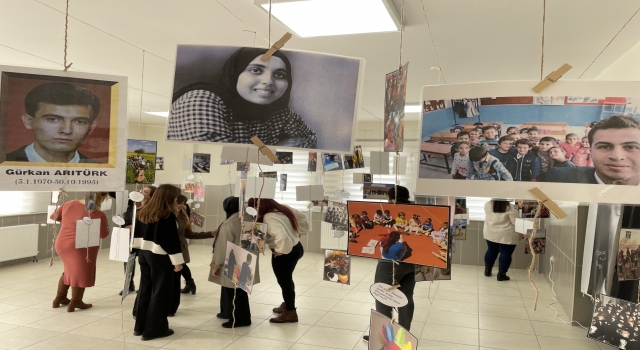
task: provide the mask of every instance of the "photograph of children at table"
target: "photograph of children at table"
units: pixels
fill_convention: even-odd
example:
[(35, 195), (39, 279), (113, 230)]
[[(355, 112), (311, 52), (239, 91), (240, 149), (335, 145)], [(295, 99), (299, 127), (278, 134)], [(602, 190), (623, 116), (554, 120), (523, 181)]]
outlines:
[[(529, 96), (479, 98), (474, 115), (460, 114), (455, 105), (461, 100), (444, 100), (444, 108), (423, 110), (423, 121), (419, 178), (439, 179), (502, 181), (579, 183), (588, 184), (615, 184), (638, 185), (640, 181), (640, 152), (634, 152), (634, 148), (640, 148), (640, 120), (635, 107), (640, 101), (624, 97), (581, 98), (569, 96), (560, 101), (555, 99), (552, 106), (549, 99)], [(612, 153), (616, 153), (616, 165), (611, 165)], [(430, 106), (437, 101), (425, 101), (423, 105)], [(614, 113), (611, 106), (619, 106)], [(450, 153), (444, 150), (450, 146)]]

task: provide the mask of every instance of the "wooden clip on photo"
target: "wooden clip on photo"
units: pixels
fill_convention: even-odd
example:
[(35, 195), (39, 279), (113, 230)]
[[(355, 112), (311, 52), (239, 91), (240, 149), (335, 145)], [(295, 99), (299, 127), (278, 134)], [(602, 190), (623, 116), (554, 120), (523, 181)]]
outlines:
[(278, 158), (275, 155), (259, 138), (258, 136), (255, 136), (250, 139), (267, 158), (273, 162), (276, 162)]
[(551, 213), (558, 219), (563, 219), (568, 216), (565, 211), (560, 208), (559, 206), (537, 187), (533, 188), (528, 191), (543, 205), (548, 208)]
[(262, 61), (267, 61), (277, 50), (281, 49), (288, 40), (291, 39), (292, 35), (291, 33), (287, 32), (283, 37), (273, 44), (271, 47), (261, 58)]
[(565, 63), (559, 68), (551, 73), (534, 87), (533, 86), (533, 90), (539, 93), (561, 78), (565, 74), (573, 67), (570, 65)]

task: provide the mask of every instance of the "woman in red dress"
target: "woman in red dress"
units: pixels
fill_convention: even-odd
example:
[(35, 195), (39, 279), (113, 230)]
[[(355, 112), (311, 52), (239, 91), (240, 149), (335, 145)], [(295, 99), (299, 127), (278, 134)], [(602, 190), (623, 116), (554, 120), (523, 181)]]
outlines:
[[(82, 301), (85, 288), (95, 286), (96, 263), (99, 247), (76, 248), (76, 229), (77, 221), (89, 216), (93, 221), (92, 225), (100, 224), (100, 238), (104, 240), (109, 234), (106, 214), (100, 210), (101, 203), (110, 195), (106, 192), (97, 192), (96, 197), (96, 206), (94, 210), (85, 211), (85, 204), (79, 200), (68, 201), (61, 206), (49, 217), (62, 223), (61, 228), (55, 243), (55, 248), (64, 265), (64, 271), (58, 283), (57, 295), (53, 302), (53, 308), (57, 308), (61, 305), (67, 305), (67, 311), (72, 313), (76, 309), (89, 309), (93, 304), (86, 304)], [(72, 290), (72, 296), (71, 301), (66, 297), (70, 286)]]

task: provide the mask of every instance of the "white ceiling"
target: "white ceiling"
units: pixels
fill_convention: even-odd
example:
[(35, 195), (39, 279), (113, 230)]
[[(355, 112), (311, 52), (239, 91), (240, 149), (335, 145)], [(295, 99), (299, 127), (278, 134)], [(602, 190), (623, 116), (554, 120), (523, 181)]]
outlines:
[[(73, 62), (72, 70), (129, 76), (129, 117), (132, 122), (139, 121), (142, 80), (142, 57), (145, 49), (143, 111), (165, 111), (169, 108), (176, 48), (177, 44), (197, 44), (254, 46), (267, 46), (268, 14), (249, 0), (70, 0), (68, 62)], [(407, 103), (419, 103), (420, 86), (439, 83), (438, 71), (430, 69), (440, 65), (446, 84), (480, 81), (534, 79), (540, 78), (543, 0), (405, 0), (405, 25), (402, 59), (410, 62)], [(575, 66), (565, 78), (593, 79), (640, 41), (640, 14), (629, 20), (640, 7), (640, 0), (546, 0), (546, 15), (544, 76), (565, 62)], [(0, 0), (0, 64), (41, 67), (61, 69), (63, 58), (65, 0)], [(361, 120), (376, 119), (382, 116), (384, 74), (398, 68), (400, 33), (381, 33), (304, 39), (295, 37), (287, 43), (286, 48), (324, 52), (366, 59), (365, 81), (359, 116)], [(272, 23), (272, 42), (288, 30), (275, 19)], [(142, 124), (164, 124), (165, 118), (142, 114)], [(427, 21), (427, 16), (438, 55), (437, 60)], [(393, 0), (399, 13), (403, 0)]]

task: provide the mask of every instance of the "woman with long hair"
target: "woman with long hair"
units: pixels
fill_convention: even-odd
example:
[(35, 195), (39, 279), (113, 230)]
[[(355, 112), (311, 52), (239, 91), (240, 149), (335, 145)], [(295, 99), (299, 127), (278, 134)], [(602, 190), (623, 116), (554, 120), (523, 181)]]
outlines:
[[(100, 225), (100, 238), (105, 239), (109, 233), (107, 219), (105, 213), (100, 210), (101, 205), (109, 196), (108, 192), (96, 192), (95, 209), (86, 211), (84, 202), (79, 200), (72, 200), (62, 204), (49, 218), (61, 222), (60, 231), (55, 241), (55, 248), (63, 263), (64, 271), (58, 282), (57, 293), (52, 305), (54, 309), (67, 304), (67, 312), (73, 312), (77, 309), (86, 309), (93, 306), (83, 302), (84, 289), (95, 285), (96, 263), (99, 247), (76, 248), (76, 225), (85, 225), (82, 221), (84, 217), (90, 217), (93, 221), (91, 225)], [(72, 291), (72, 297), (70, 301), (67, 297), (69, 287)]]
[[(123, 218), (125, 222), (121, 227), (131, 229), (133, 220), (133, 210), (135, 205), (138, 211), (146, 204), (153, 195), (157, 187), (153, 186), (147, 186), (140, 191), (143, 195), (143, 200), (140, 202), (134, 202), (129, 199), (128, 204), (127, 210), (123, 214)], [(135, 285), (133, 280), (135, 276), (135, 263), (132, 268), (131, 282), (129, 286), (129, 291), (131, 292), (135, 291)], [(125, 274), (127, 269), (127, 262), (124, 262), (124, 268)], [(134, 307), (134, 317), (135, 315), (135, 311), (138, 307)], [(123, 291), (120, 291), (119, 295), (122, 295)]]
[(291, 63), (283, 51), (277, 51), (265, 62), (260, 59), (268, 49), (244, 47), (239, 49), (228, 58), (218, 79), (219, 83), (199, 82), (187, 85), (174, 93), (169, 119), (167, 139), (171, 140), (237, 143), (250, 143), (251, 136), (258, 136), (265, 144), (305, 148), (316, 148), (317, 139), (315, 134), (299, 115), (289, 108), (289, 103), (293, 82)]
[(258, 222), (267, 223), (266, 242), (273, 253), (271, 264), (278, 283), (281, 288), (284, 301), (281, 305), (273, 310), (279, 316), (269, 320), (274, 323), (298, 322), (298, 318), (295, 303), (295, 287), (293, 279), (293, 273), (297, 263), (302, 258), (304, 251), (300, 239), (301, 235), (305, 235), (311, 230), (306, 215), (288, 206), (279, 203), (272, 199), (260, 199), (250, 198), (248, 205), (257, 209), (258, 213)]
[[(177, 221), (178, 223), (178, 232), (180, 240), (182, 253), (185, 261), (182, 265), (182, 270), (175, 272), (173, 286), (172, 300), (169, 313), (170, 317), (174, 316), (180, 304), (180, 293), (188, 294), (186, 293), (196, 294), (196, 286), (191, 274), (191, 272), (187, 264), (190, 262), (190, 257), (187, 239), (204, 239), (213, 238), (216, 232), (193, 232), (189, 219), (184, 209), (187, 199), (184, 195), (180, 195), (177, 197), (178, 209)], [(186, 285), (183, 290), (180, 289), (181, 283), (181, 277), (185, 277)]]
[(142, 335), (143, 341), (170, 336), (175, 332), (169, 328), (167, 317), (172, 295), (172, 287), (174, 272), (180, 271), (184, 262), (178, 230), (177, 216), (178, 212), (176, 200), (181, 191), (173, 185), (164, 184), (160, 186), (146, 205), (138, 212), (135, 225), (133, 248), (139, 249), (138, 255), (141, 273), (140, 288), (138, 295), (138, 307), (134, 329), (134, 336)]
[(405, 254), (407, 250), (406, 245), (401, 241), (401, 237), (400, 232), (396, 231), (392, 231), (381, 240), (381, 255), (383, 258), (397, 261), (401, 261)]
[[(240, 219), (240, 205), (238, 197), (228, 197), (223, 202), (223, 209), (226, 214), (226, 220), (219, 226), (214, 243), (214, 249), (211, 264), (210, 274), (208, 280), (221, 286), (220, 305), (220, 313), (217, 314), (217, 318), (230, 320), (222, 324), (223, 328), (244, 327), (251, 325), (251, 317), (248, 294), (242, 288), (238, 288), (229, 278), (233, 277), (234, 266), (236, 265), (235, 253), (231, 250), (227, 264), (230, 267), (224, 278), (222, 271), (224, 266), (227, 247), (227, 242), (240, 246), (242, 230)], [(254, 279), (253, 284), (259, 283), (260, 279), (259, 274), (259, 259), (257, 259)], [(234, 292), (235, 294), (235, 309), (234, 306)]]
[(506, 275), (512, 260), (512, 255), (519, 240), (519, 236), (515, 231), (515, 222), (519, 215), (518, 210), (509, 202), (505, 200), (491, 200), (485, 204), (484, 208), (485, 214), (485, 219), (483, 231), (483, 235), (487, 243), (488, 247), (484, 257), (485, 263), (485, 276), (490, 277), (495, 262), (499, 254), (499, 271), (497, 277), (497, 281), (505, 281), (511, 279)]

